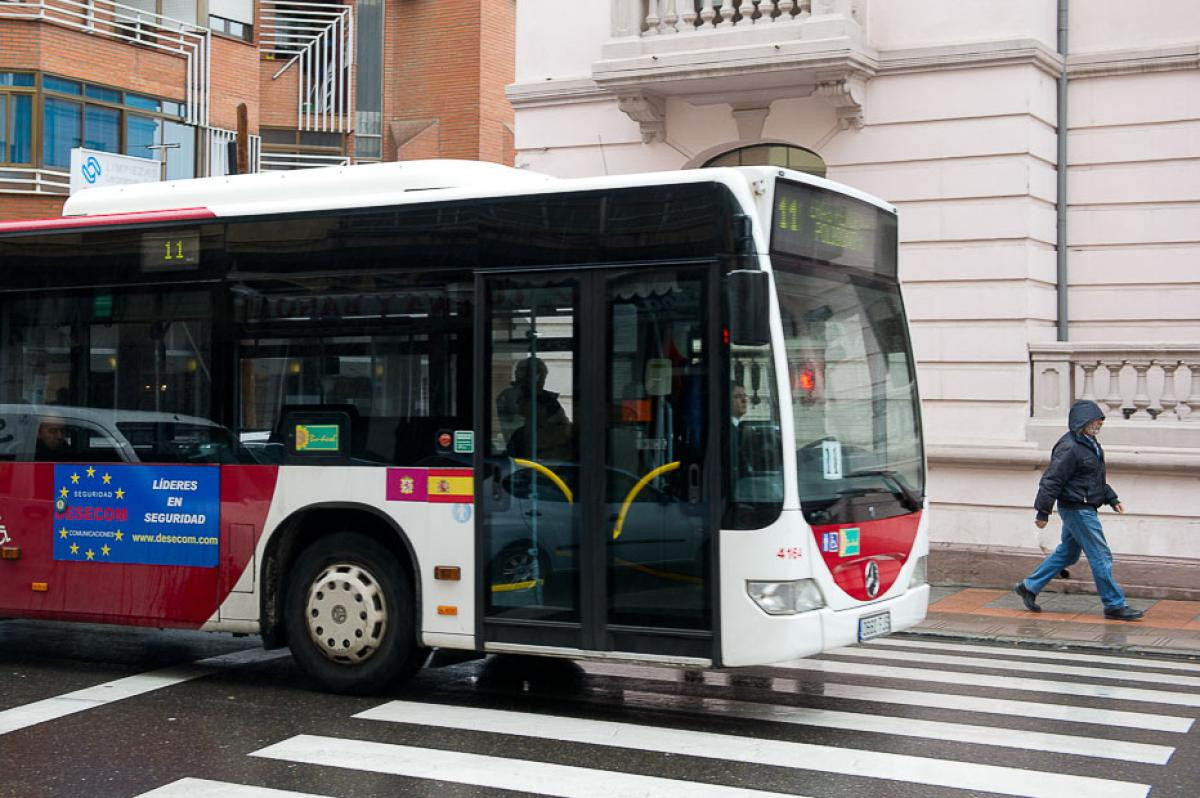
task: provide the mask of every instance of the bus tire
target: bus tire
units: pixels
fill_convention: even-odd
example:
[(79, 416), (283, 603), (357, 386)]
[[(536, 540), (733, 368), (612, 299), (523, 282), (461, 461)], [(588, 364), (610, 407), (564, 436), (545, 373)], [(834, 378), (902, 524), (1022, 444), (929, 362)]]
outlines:
[(320, 539), (302, 552), (289, 573), (285, 597), (285, 614), (289, 648), (299, 668), (326, 690), (337, 693), (360, 694), (376, 693), (394, 682), (410, 677), (424, 664), (429, 650), (417, 646), (415, 597), (412, 576), (391, 551), (373, 539), (357, 533), (341, 532)]

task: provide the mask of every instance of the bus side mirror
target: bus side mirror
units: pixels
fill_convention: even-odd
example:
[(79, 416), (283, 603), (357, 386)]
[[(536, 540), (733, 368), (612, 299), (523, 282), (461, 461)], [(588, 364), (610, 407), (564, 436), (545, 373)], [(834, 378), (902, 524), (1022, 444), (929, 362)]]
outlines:
[(738, 270), (728, 273), (729, 331), (731, 345), (762, 346), (770, 343), (769, 311), (769, 277), (766, 272), (755, 270)]

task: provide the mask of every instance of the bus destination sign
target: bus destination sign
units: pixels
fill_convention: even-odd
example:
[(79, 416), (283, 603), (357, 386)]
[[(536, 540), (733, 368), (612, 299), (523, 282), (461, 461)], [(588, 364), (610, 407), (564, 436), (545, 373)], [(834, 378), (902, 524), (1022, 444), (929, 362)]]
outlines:
[(199, 232), (195, 230), (179, 230), (166, 233), (147, 233), (142, 236), (142, 272), (164, 272), (196, 270), (199, 266), (200, 258), (200, 249)]
[(871, 204), (821, 189), (778, 179), (772, 219), (771, 250), (834, 264), (860, 268), (895, 277), (895, 253), (885, 244), (894, 233), (894, 216)]

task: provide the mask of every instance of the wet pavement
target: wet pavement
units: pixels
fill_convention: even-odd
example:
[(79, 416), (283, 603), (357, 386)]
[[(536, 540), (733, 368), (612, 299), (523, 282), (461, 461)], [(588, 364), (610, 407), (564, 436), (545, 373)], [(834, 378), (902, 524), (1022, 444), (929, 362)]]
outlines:
[(1065, 644), (1133, 653), (1174, 654), (1200, 657), (1200, 602), (1129, 598), (1128, 605), (1145, 612), (1143, 619), (1133, 622), (1104, 619), (1102, 603), (1096, 595), (1044, 591), (1037, 597), (1042, 613), (1030, 613), (1012, 590), (947, 587), (933, 587), (927, 619), (912, 631), (917, 634), (989, 641), (1040, 644)]
[[(938, 637), (946, 631), (924, 629), (772, 667), (712, 670), (503, 657), (423, 670), (412, 682), (372, 698), (317, 693), (285, 654), (261, 651), (255, 638), (108, 627), (0, 621), (0, 796), (151, 798), (267, 798), (524, 795), (673, 797), (801, 795), (828, 798), (954, 798), (995, 794), (1045, 797), (1192, 798), (1200, 792), (1200, 662), (1166, 648), (1129, 654), (1028, 636), (1024, 642)], [(930, 620), (976, 617), (975, 635), (1013, 609), (1005, 597), (939, 590)], [(1074, 627), (1108, 629), (1106, 623), (1037, 620), (1061, 632)], [(976, 605), (976, 612), (946, 610)]]

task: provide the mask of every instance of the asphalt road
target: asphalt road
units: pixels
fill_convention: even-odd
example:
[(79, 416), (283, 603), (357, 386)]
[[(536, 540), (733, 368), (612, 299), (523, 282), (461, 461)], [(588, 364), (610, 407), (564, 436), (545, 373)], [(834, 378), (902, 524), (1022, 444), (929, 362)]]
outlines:
[(1200, 661), (896, 638), (778, 667), (717, 673), (618, 664), (496, 658), (431, 669), (386, 695), (360, 699), (317, 693), (283, 652), (262, 652), (255, 638), (0, 620), (0, 796), (153, 796), (157, 798), (286, 798), (290, 796), (470, 796), (493, 795), (629, 796), (786, 795), (909, 798), (991, 795), (1116, 798), (1200, 795)]

